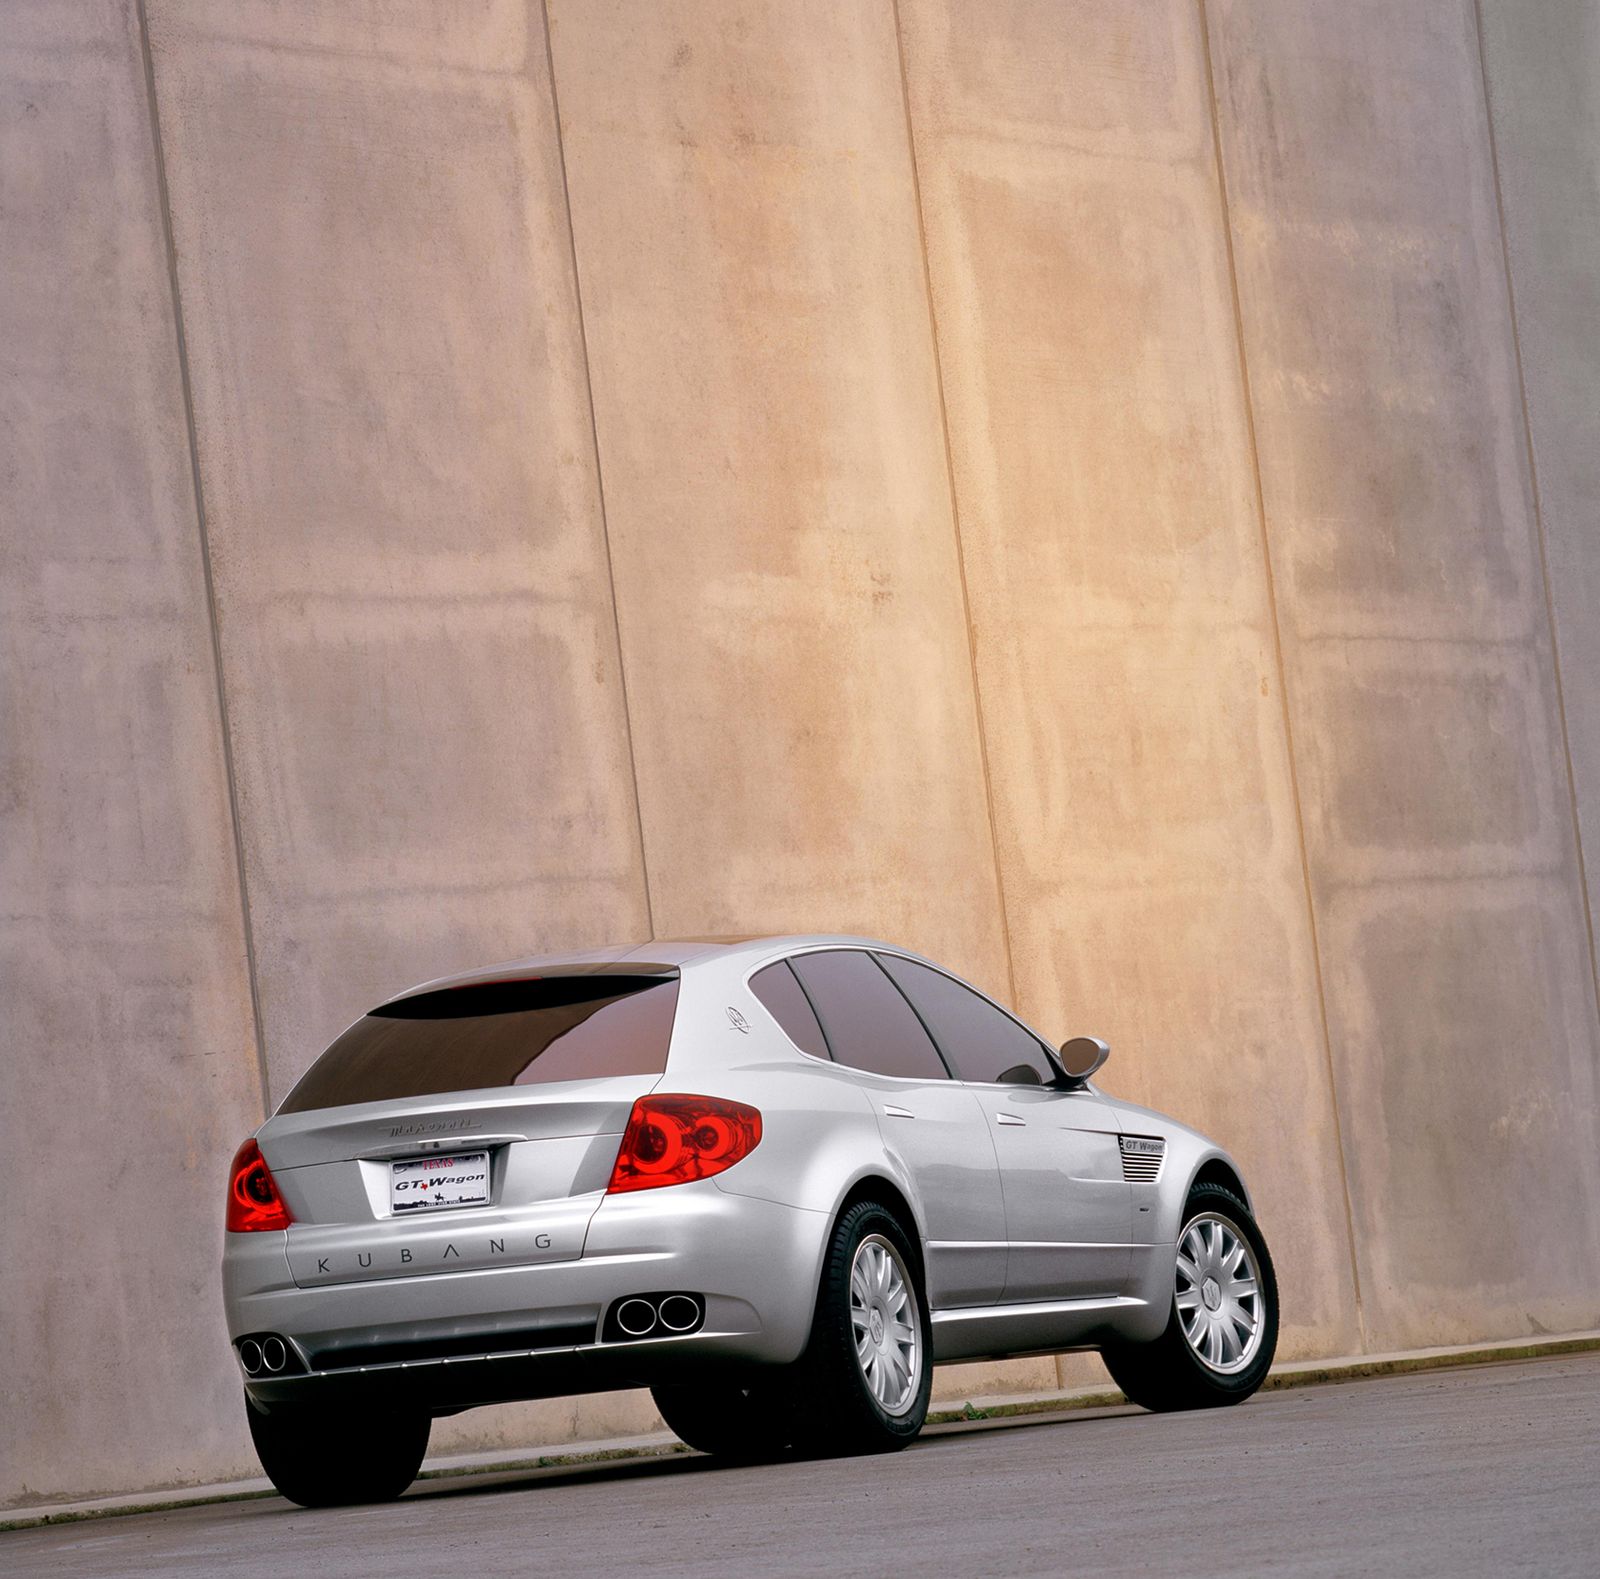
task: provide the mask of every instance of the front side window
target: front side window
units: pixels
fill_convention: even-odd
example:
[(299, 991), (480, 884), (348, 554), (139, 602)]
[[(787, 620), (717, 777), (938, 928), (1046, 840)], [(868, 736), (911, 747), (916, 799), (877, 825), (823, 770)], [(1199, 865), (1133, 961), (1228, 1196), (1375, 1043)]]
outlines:
[(830, 1053), (814, 1012), (788, 962), (780, 961), (763, 969), (751, 978), (749, 987), (794, 1043), (804, 1051), (820, 1059), (829, 1060)]
[(903, 1078), (948, 1079), (948, 1074), (931, 1040), (907, 1001), (870, 955), (858, 950), (832, 950), (795, 956), (790, 962), (812, 1005), (836, 1062), (861, 1070)]
[(1053, 1081), (1057, 1074), (1039, 1040), (1025, 1027), (965, 985), (939, 971), (907, 959), (885, 954), (877, 957), (920, 1015), (958, 1079), (970, 1082), (1043, 1085)]
[(338, 1038), (294, 1087), (278, 1111), (287, 1113), (425, 1095), (621, 1075), (664, 1073), (678, 995), (678, 977), (595, 973), (447, 988), (392, 1002), (364, 1016)]

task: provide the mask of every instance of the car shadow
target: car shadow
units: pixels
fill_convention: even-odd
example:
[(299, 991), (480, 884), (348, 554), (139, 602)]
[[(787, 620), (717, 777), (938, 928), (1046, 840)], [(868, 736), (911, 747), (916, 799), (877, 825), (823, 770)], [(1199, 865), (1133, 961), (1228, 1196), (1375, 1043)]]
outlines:
[[(620, 1484), (682, 1476), (780, 1471), (791, 1464), (828, 1461), (788, 1456), (757, 1461), (727, 1461), (680, 1447), (644, 1456), (584, 1463), (539, 1464), (479, 1472), (441, 1473), (419, 1480), (405, 1493), (404, 1501), (434, 1501), (564, 1486)], [(995, 1433), (1007, 1434), (1050, 1427), (1089, 1427), (1102, 1422), (1145, 1413), (1132, 1405), (955, 1420), (928, 1426), (907, 1452), (925, 1451), (943, 1444)]]

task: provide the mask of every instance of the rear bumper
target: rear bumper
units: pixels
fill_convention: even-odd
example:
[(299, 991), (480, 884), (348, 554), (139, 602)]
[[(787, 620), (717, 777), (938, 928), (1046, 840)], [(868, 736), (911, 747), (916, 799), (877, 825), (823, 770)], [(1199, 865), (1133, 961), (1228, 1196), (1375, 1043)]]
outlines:
[[(798, 1358), (808, 1338), (828, 1221), (826, 1214), (730, 1194), (708, 1182), (607, 1197), (593, 1214), (581, 1259), (301, 1288), (290, 1279), (281, 1235), (231, 1236), (223, 1263), (229, 1337), (272, 1331), (288, 1340), (304, 1373), (244, 1379), (247, 1392), (262, 1406), (341, 1401), (448, 1411), (482, 1404), (646, 1385), (704, 1372), (785, 1363)], [(705, 1324), (693, 1334), (621, 1342), (599, 1342), (602, 1318), (614, 1302), (643, 1291), (690, 1291), (705, 1298)], [(379, 1364), (349, 1364), (343, 1354), (380, 1344), (392, 1355), (451, 1347), (449, 1357), (393, 1358)]]

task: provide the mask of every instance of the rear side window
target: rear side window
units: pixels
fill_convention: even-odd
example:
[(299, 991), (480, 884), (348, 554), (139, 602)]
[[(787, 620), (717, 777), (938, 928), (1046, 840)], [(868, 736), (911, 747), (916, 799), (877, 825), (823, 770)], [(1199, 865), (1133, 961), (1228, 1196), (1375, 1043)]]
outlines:
[(485, 984), (438, 991), (396, 1001), (363, 1017), (332, 1044), (291, 1091), (279, 1111), (285, 1113), (443, 1093), (621, 1075), (652, 1075), (664, 1072), (678, 995), (678, 977), (593, 974)]
[(787, 961), (782, 961), (763, 969), (750, 979), (751, 989), (793, 1042), (804, 1051), (820, 1059), (829, 1059), (831, 1055), (813, 1010)]
[(816, 1012), (836, 1062), (861, 1070), (903, 1078), (944, 1079), (949, 1077), (938, 1053), (906, 999), (867, 953), (850, 949), (797, 955), (790, 962)]
[(1017, 1021), (959, 981), (919, 963), (889, 955), (879, 955), (879, 961), (912, 1003), (958, 1078), (969, 1082), (1043, 1085), (1057, 1077), (1040, 1041)]

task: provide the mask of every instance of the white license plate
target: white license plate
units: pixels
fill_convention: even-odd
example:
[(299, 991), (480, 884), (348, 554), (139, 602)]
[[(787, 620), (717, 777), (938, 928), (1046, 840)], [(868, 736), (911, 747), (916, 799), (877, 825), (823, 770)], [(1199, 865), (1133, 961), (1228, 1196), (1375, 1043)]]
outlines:
[(395, 1213), (486, 1204), (489, 1200), (489, 1169), (486, 1151), (407, 1159), (391, 1163), (391, 1210)]

